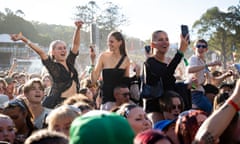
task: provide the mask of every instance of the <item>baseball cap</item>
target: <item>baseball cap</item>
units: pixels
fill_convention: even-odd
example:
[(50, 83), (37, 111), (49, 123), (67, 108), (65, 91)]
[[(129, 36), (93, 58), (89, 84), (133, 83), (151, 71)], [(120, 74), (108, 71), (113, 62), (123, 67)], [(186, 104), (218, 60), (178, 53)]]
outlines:
[(106, 111), (97, 110), (93, 110), (83, 115), (78, 117), (72, 122), (70, 130), (70, 144), (94, 144), (98, 143), (103, 144), (133, 144), (134, 134), (133, 130), (132, 129), (127, 120), (123, 117), (114, 113)]
[(176, 119), (172, 120), (163, 120), (159, 121), (154, 125), (154, 129), (158, 129), (162, 131), (163, 131), (172, 124), (176, 122)]

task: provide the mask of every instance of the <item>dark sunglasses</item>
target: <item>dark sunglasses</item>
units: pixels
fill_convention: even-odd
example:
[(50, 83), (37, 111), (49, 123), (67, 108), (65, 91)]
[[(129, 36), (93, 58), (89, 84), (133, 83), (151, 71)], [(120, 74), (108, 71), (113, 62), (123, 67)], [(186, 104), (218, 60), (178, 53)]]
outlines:
[(182, 105), (172, 105), (172, 110), (178, 109), (181, 110), (182, 109)]
[(124, 97), (131, 96), (131, 93), (129, 92), (124, 93), (120, 94), (124, 96)]
[(206, 47), (208, 46), (199, 44), (195, 46), (197, 47), (195, 48), (208, 48)]

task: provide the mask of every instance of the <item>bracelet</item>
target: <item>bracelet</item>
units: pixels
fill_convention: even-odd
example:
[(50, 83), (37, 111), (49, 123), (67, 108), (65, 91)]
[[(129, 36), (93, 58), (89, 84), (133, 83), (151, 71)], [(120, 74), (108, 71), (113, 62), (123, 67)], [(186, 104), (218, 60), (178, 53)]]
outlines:
[(230, 105), (237, 111), (239, 111), (240, 109), (239, 107), (233, 100), (229, 100), (228, 103)]

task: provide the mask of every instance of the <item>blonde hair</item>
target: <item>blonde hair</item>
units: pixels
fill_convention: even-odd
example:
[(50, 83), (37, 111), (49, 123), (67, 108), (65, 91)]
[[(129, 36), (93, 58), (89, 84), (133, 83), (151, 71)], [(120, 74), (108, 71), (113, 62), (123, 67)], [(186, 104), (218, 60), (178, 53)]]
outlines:
[[(58, 120), (60, 120), (68, 118), (72, 119), (72, 120), (78, 116), (79, 116), (79, 115), (78, 111), (71, 106), (67, 105), (63, 105), (61, 106), (60, 106), (51, 111), (49, 115), (48, 115), (46, 119), (46, 123), (48, 124), (49, 129), (52, 129), (53, 128), (53, 124)], [(79, 111), (80, 113), (80, 110)]]
[(51, 58), (54, 59), (54, 56), (52, 54), (53, 49), (55, 48), (57, 44), (64, 44), (66, 47), (66, 43), (64, 41), (60, 40), (55, 40), (50, 43), (50, 44), (48, 53)]

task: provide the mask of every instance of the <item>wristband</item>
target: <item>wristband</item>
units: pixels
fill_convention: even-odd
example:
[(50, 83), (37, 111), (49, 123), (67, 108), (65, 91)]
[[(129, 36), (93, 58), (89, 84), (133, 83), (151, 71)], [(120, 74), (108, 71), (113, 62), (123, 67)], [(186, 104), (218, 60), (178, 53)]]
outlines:
[(187, 60), (184, 56), (184, 53), (179, 50), (177, 50), (177, 54), (178, 52), (182, 58), (183, 57), (184, 62), (185, 66), (188, 66), (189, 64)]
[(178, 53), (182, 56), (180, 57), (184, 57), (184, 53), (179, 50), (177, 50), (177, 54)]
[(230, 105), (237, 111), (239, 111), (240, 109), (239, 107), (233, 100), (229, 100), (228, 103)]

